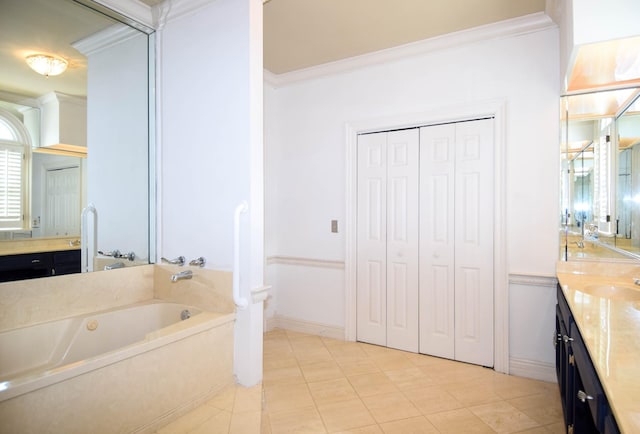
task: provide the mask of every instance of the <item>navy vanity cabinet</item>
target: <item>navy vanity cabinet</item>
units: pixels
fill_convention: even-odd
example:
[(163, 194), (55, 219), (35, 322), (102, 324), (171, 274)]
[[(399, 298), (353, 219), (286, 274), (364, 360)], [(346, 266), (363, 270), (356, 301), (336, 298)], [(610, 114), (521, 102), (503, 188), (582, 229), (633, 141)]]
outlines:
[(617, 426), (596, 371), (560, 286), (558, 285), (556, 313), (556, 332), (554, 336), (554, 342), (556, 346), (556, 368), (565, 421), (566, 430), (567, 434), (583, 434), (600, 433), (615, 434), (620, 432)]
[(66, 274), (79, 273), (81, 268), (81, 260), (80, 249), (72, 250), (20, 254), (0, 256), (0, 282), (4, 282)]

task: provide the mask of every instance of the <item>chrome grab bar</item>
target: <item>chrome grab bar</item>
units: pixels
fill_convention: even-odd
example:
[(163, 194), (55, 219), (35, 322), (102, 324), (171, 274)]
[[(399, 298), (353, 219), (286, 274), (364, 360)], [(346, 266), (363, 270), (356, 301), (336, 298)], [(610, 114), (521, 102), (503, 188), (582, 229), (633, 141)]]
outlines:
[(184, 256), (180, 256), (176, 258), (171, 260), (170, 260), (164, 257), (161, 258), (161, 261), (165, 263), (182, 266), (185, 264), (185, 258)]
[(240, 277), (239, 275), (240, 271), (240, 215), (243, 213), (248, 211), (248, 205), (246, 201), (242, 201), (236, 208), (234, 214), (234, 245), (233, 268), (233, 296), (236, 306), (240, 309), (245, 309), (248, 305), (248, 300), (245, 298), (240, 296), (240, 283), (239, 285)]
[[(93, 204), (89, 204), (82, 210), (81, 217), (81, 272), (88, 272), (93, 271), (93, 266), (92, 261), (89, 260), (89, 257), (93, 258), (96, 256), (98, 216), (96, 208)], [(88, 236), (88, 215), (93, 213), (93, 230), (91, 244), (92, 250), (91, 255), (89, 250), (90, 248)]]

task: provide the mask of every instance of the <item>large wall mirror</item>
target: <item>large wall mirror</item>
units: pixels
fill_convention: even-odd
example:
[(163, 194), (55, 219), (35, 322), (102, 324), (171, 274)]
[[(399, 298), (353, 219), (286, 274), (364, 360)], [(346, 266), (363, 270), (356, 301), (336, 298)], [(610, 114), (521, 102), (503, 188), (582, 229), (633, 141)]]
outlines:
[[(154, 153), (153, 136), (154, 128), (154, 34), (152, 29), (131, 21), (89, 0), (2, 0), (0, 20), (0, 144), (3, 125), (17, 124), (27, 132), (29, 144), (23, 175), (27, 180), (24, 189), (23, 223), (0, 227), (0, 257), (18, 253), (51, 249), (82, 249), (88, 260), (82, 271), (103, 270), (105, 265), (121, 262), (126, 266), (155, 262)], [(68, 62), (67, 70), (58, 75), (43, 76), (30, 68), (25, 59), (39, 52), (61, 58)], [(84, 227), (90, 235), (80, 244), (84, 213)]]
[(604, 258), (608, 259), (631, 260), (640, 259), (640, 88), (628, 88), (566, 96), (562, 98), (561, 196), (560, 257), (565, 260)]

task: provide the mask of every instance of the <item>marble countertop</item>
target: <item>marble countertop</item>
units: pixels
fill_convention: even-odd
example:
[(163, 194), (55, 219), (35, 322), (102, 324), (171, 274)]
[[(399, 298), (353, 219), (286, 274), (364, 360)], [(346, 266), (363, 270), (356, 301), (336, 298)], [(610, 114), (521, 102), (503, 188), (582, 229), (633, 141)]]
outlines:
[[(640, 266), (633, 263), (575, 262), (557, 262), (557, 276), (563, 291), (609, 401), (620, 430), (626, 433), (640, 433), (640, 408), (638, 401), (640, 394), (640, 286), (634, 285), (633, 279), (640, 277)], [(625, 295), (608, 294), (604, 296), (593, 295), (593, 287), (622, 286), (628, 288)]]
[(80, 242), (79, 237), (63, 237), (61, 238), (29, 238), (13, 240), (6, 240), (0, 241), (0, 256), (33, 253), (50, 252), (68, 250), (76, 250), (80, 249)]

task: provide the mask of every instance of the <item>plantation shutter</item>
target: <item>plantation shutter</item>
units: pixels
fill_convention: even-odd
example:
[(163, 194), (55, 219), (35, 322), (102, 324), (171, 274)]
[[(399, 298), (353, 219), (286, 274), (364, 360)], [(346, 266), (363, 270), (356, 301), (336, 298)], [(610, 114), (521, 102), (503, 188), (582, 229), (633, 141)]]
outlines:
[(23, 190), (22, 192), (24, 164), (23, 146), (0, 143), (0, 229), (22, 229), (23, 225)]

